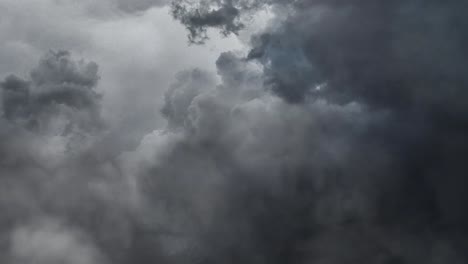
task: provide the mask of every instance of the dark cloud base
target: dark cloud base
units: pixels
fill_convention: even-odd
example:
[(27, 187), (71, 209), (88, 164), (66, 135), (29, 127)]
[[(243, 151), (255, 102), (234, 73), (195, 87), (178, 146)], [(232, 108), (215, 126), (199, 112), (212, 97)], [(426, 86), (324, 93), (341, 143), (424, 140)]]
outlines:
[(180, 73), (166, 93), (162, 113), (167, 121), (167, 127), (147, 135), (133, 152), (118, 151), (100, 114), (100, 96), (96, 91), (99, 77), (96, 63), (76, 59), (68, 52), (48, 52), (32, 71), (28, 80), (11, 75), (2, 82), (0, 141), (0, 207), (4, 212), (0, 218), (0, 257), (7, 263), (65, 263), (80, 264), (123, 263), (372, 263), (393, 264), (416, 263), (468, 263), (468, 201), (465, 159), (467, 154), (468, 112), (466, 105), (468, 19), (465, 15), (468, 6), (460, 1), (282, 1), (223, 0), (209, 1), (178, 0), (173, 3), (173, 16), (188, 28), (190, 42), (200, 43), (207, 40), (206, 29), (212, 27), (219, 28), (223, 34), (237, 33), (245, 26), (243, 20), (261, 8), (270, 7), (276, 16), (262, 33), (252, 37), (250, 52), (246, 57), (232, 52), (222, 53), (217, 62), (217, 76), (197, 69)]

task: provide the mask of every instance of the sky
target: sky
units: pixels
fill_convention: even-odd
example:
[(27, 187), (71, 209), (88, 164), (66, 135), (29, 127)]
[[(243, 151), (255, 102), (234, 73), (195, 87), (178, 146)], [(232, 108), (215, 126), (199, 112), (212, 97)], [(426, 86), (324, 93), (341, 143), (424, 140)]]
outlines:
[(77, 59), (88, 58), (100, 66), (100, 80), (97, 88), (103, 95), (103, 114), (117, 125), (121, 122), (131, 122), (131, 120), (140, 119), (140, 123), (148, 123), (144, 131), (129, 131), (129, 133), (145, 133), (156, 126), (162, 96), (177, 72), (196, 67), (209, 71), (215, 71), (214, 62), (221, 51), (234, 49), (241, 50), (243, 45), (238, 39), (217, 37), (206, 46), (189, 46), (184, 28), (170, 16), (169, 9), (154, 1), (132, 1), (130, 5), (124, 1), (102, 1), (98, 3), (91, 1), (42, 1), (4, 1), (0, 2), (2, 22), (1, 26), (2, 46), (0, 50), (0, 75), (4, 77), (10, 74), (27, 76), (38, 59), (49, 51), (66, 50), (72, 52)]
[(414, 264), (468, 263), (468, 200), (465, 161), (468, 151), (468, 67), (468, 5), (460, 1), (380, 0), (43, 0), (0, 0), (0, 264), (136, 264), (168, 263), (337, 264)]

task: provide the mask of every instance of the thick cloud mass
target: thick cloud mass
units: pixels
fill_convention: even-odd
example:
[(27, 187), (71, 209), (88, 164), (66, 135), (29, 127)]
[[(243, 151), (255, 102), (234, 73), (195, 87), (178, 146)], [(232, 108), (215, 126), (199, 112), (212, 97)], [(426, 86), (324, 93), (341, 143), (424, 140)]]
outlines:
[(32, 129), (46, 129), (50, 122), (55, 122), (57, 115), (67, 115), (67, 119), (75, 119), (76, 124), (69, 123), (70, 125), (77, 126), (88, 129), (99, 126), (99, 104), (100, 96), (93, 90), (99, 78), (97, 74), (98, 68), (95, 63), (87, 63), (82, 61), (76, 62), (71, 60), (69, 52), (63, 51), (59, 52), (51, 52), (42, 59), (36, 69), (31, 72), (31, 80), (27, 81), (13, 75), (7, 77), (2, 84), (3, 92), (3, 114), (6, 119), (13, 122), (24, 122)]
[[(466, 5), (458, 1), (433, 2), (415, 1), (258, 1), (244, 5), (242, 1), (178, 1), (175, 15), (188, 27), (191, 38), (205, 38), (205, 29), (213, 26), (235, 34), (241, 27), (231, 27), (235, 21), (252, 12), (252, 7), (270, 6), (276, 14), (266, 32), (252, 37), (252, 49), (246, 58), (226, 60), (226, 54), (219, 59), (218, 68), (224, 84), (193, 98), (185, 123), (186, 142), (175, 148), (171, 164), (188, 156), (196, 149), (194, 156), (201, 158), (205, 155), (214, 160), (214, 167), (228, 186), (222, 195), (227, 202), (221, 206), (227, 213), (208, 229), (230, 230), (226, 225), (236, 230), (224, 235), (214, 245), (226, 244), (221, 259), (243, 258), (237, 262), (312, 263), (427, 263), (466, 262), (466, 236), (467, 224), (464, 161), (468, 148), (465, 142), (467, 116), (466, 69), (467, 50)], [(223, 66), (239, 64), (259, 64), (262, 69), (257, 81), (245, 81), (247, 71)], [(258, 86), (277, 95), (272, 97), (258, 90)], [(183, 177), (176, 164), (174, 178)], [(246, 95), (246, 90), (258, 91), (257, 95)], [(182, 14), (177, 10), (191, 10)]]
[[(255, 13), (266, 8), (272, 15), (266, 28), (252, 36), (248, 52), (223, 52), (216, 62), (216, 74), (198, 68), (180, 72), (164, 95), (161, 113), (167, 123), (143, 137), (137, 147), (121, 152), (120, 141), (131, 128), (111, 129), (101, 113), (101, 96), (98, 92), (100, 70), (96, 63), (74, 57), (69, 51), (52, 51), (45, 54), (26, 79), (11, 74), (1, 82), (0, 159), (0, 260), (8, 264), (30, 264), (239, 263), (318, 263), (322, 264), (365, 263), (395, 264), (418, 263), (468, 263), (468, 201), (465, 159), (468, 153), (467, 67), (467, 5), (459, 1), (295, 0), (177, 0), (172, 2), (172, 15), (186, 27), (192, 44), (207, 42), (209, 27), (219, 29), (223, 35), (240, 33)], [(155, 1), (138, 1), (123, 9), (131, 15), (161, 2)], [(138, 119), (126, 126), (146, 126)], [(129, 96), (124, 103), (139, 104)]]
[[(70, 53), (65, 51), (50, 52), (45, 55), (31, 72), (30, 79), (24, 80), (15, 76), (8, 76), (2, 83), (2, 111), (0, 135), (1, 140), (0, 151), (0, 171), (1, 193), (0, 206), (2, 210), (0, 235), (2, 243), (0, 252), (2, 261), (6, 263), (48, 263), (99, 264), (121, 258), (117, 253), (128, 241), (127, 237), (129, 222), (125, 216), (130, 198), (117, 196), (118, 192), (131, 193), (125, 179), (121, 177), (115, 164), (102, 142), (105, 135), (105, 125), (100, 115), (100, 96), (95, 90), (98, 80), (98, 66), (93, 62), (74, 59)], [(109, 253), (113, 249), (116, 253)]]

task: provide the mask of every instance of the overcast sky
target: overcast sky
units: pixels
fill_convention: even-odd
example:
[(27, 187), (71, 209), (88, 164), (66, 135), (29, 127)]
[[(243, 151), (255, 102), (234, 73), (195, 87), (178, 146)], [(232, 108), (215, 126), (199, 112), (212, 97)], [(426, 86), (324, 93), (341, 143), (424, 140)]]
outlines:
[(468, 120), (468, 5), (462, 1), (375, 0), (0, 0), (0, 264), (151, 264), (156, 263), (291, 264), (410, 264), (468, 263), (468, 182), (466, 175)]
[(26, 77), (42, 55), (50, 50), (66, 50), (72, 52), (75, 57), (91, 60), (98, 64), (101, 79), (97, 88), (103, 95), (103, 115), (116, 126), (123, 122), (135, 122), (134, 119), (139, 119), (146, 132), (165, 122), (159, 116), (163, 94), (179, 71), (195, 68), (216, 72), (215, 61), (222, 51), (243, 49), (243, 44), (235, 36), (222, 37), (218, 34), (213, 34), (213, 38), (205, 45), (189, 45), (184, 27), (172, 18), (169, 8), (159, 1), (119, 1), (115, 0), (95, 1), (46, 0), (42, 1), (30, 0), (20, 1), (1, 0), (0, 5), (0, 36), (2, 40), (0, 48), (0, 76), (4, 78), (8, 73)]

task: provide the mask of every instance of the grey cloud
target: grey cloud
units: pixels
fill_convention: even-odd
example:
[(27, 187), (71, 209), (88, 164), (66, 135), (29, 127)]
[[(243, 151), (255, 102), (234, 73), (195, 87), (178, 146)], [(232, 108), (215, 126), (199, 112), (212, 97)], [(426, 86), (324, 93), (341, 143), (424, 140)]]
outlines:
[[(94, 89), (99, 78), (97, 65), (93, 62), (75, 61), (71, 59), (70, 53), (63, 51), (55, 52), (51, 51), (45, 56), (41, 60), (39, 64), (31, 73), (31, 80), (27, 81), (13, 75), (7, 77), (1, 86), (3, 93), (2, 99), (3, 113), (6, 119), (14, 122), (18, 121), (23, 122), (31, 129), (38, 129), (49, 126), (52, 121), (49, 116), (54, 115), (53, 119), (62, 114), (63, 114), (76, 123), (69, 125), (82, 127), (89, 126), (84, 129), (90, 129), (93, 127), (99, 127), (101, 122), (99, 115), (100, 101), (100, 96)], [(66, 134), (65, 128), (62, 132)]]
[(17, 77), (13, 75), (7, 77), (2, 84), (3, 90), (2, 98), (3, 100), (2, 105), (3, 109), (3, 113), (7, 119), (11, 119), (17, 116), (26, 116), (28, 113), (27, 106), (28, 108), (29, 94), (29, 84), (28, 82)]
[[(97, 92), (98, 68), (95, 63), (74, 59), (68, 52), (50, 52), (42, 59), (29, 78), (7, 77), (2, 83), (2, 117), (0, 121), (0, 209), (5, 212), (0, 219), (0, 255), (16, 261), (115, 263), (389, 263), (467, 263), (467, 258), (465, 157), (467, 153), (464, 61), (465, 57), (464, 4), (453, 1), (440, 2), (404, 1), (273, 1), (216, 0), (212, 1), (174, 1), (172, 14), (188, 28), (190, 42), (202, 42), (209, 27), (221, 29), (222, 33), (237, 33), (255, 12), (264, 7), (273, 7), (275, 15), (265, 31), (253, 37), (249, 54), (225, 52), (216, 61), (217, 75), (197, 69), (180, 73), (163, 98), (162, 114), (168, 125), (146, 135), (136, 149), (122, 153), (115, 147), (129, 128), (107, 133), (100, 116), (100, 97)], [(140, 119), (125, 126), (138, 126)], [(58, 251), (56, 241), (62, 242)]]
[(57, 4), (63, 7), (67, 8), (72, 5), (76, 10), (84, 11), (86, 15), (93, 18), (104, 19), (114, 19), (120, 16), (129, 16), (140, 15), (153, 8), (160, 8), (166, 6), (170, 4), (170, 0), (103, 0), (98, 2), (91, 0), (84, 0), (79, 2), (75, 2), (71, 0), (54, 0), (53, 4)]
[(187, 48), (184, 28), (172, 19), (167, 7), (160, 6), (158, 1), (127, 1), (125, 5), (134, 5), (156, 3), (155, 8), (132, 12), (122, 11), (117, 6), (118, 0), (89, 1), (49, 0), (42, 1), (26, 0), (22, 2), (7, 0), (1, 0), (0, 5), (1, 18), (0, 34), (3, 41), (0, 50), (0, 80), (4, 80), (9, 75), (13, 74), (27, 81), (31, 81), (29, 73), (37, 60), (48, 50), (71, 50), (79, 56), (91, 58), (101, 66), (100, 70), (103, 77), (97, 90), (104, 95), (102, 102), (102, 116), (111, 127), (115, 136), (113, 140), (120, 143), (110, 143), (116, 148), (130, 150), (137, 145), (141, 137), (164, 124), (164, 120), (158, 111), (163, 102), (164, 92), (176, 73), (185, 68), (199, 65), (205, 70), (215, 70), (214, 62), (220, 51), (241, 46), (233, 38), (213, 39), (211, 48), (196, 46)]
[[(339, 2), (300, 3), (296, 14), (292, 16), (276, 31), (267, 33), (255, 41), (251, 56), (263, 59), (268, 65), (268, 76), (274, 81), (269, 85), (281, 95), (291, 101), (300, 101), (314, 86), (310, 84), (327, 81), (330, 92), (342, 98), (358, 96), (362, 100), (381, 105), (403, 107), (410, 107), (421, 102), (429, 104), (446, 105), (442, 100), (448, 100), (455, 103), (454, 107), (460, 107), (459, 103), (438, 87), (451, 87), (445, 89), (453, 89), (463, 86), (463, 44), (466, 33), (460, 27), (465, 23), (458, 12), (465, 9), (464, 5), (456, 2), (422, 4), (417, 1), (394, 1), (390, 3), (375, 3), (371, 1), (356, 1), (350, 4)], [(300, 75), (296, 78), (289, 78), (291, 74), (284, 76), (280, 73), (286, 72), (282, 67), (290, 64), (289, 68), (296, 68), (294, 75)]]
[(188, 116), (190, 106), (195, 97), (199, 95), (203, 91), (215, 86), (215, 80), (211, 75), (199, 70), (192, 70), (194, 71), (183, 72), (178, 74), (178, 81), (172, 85), (165, 95), (165, 104), (162, 111), (169, 123), (169, 126), (175, 128), (179, 126), (183, 126)]
[[(157, 137), (169, 143), (163, 147), (159, 146), (158, 155), (153, 155), (153, 161), (140, 171), (149, 212), (154, 212), (154, 216), (148, 215), (148, 225), (159, 227), (158, 220), (163, 214), (174, 221), (161, 224), (172, 231), (167, 234), (180, 244), (189, 244), (181, 253), (169, 258), (184, 262), (200, 261), (258, 263), (280, 263), (299, 260), (296, 250), (313, 237), (316, 228), (330, 229), (334, 226), (356, 221), (372, 222), (376, 206), (374, 188), (391, 173), (391, 158), (385, 153), (373, 153), (374, 145), (365, 146), (366, 127), (378, 125), (388, 119), (386, 113), (372, 113), (357, 103), (339, 105), (322, 100), (312, 101), (303, 106), (291, 105), (267, 93), (257, 91), (260, 72), (239, 70), (252, 68), (252, 64), (229, 53), (222, 55), (217, 64), (225, 82), (215, 87), (209, 77), (205, 77), (199, 72), (185, 73), (171, 89), (164, 109), (185, 109), (181, 115), (166, 115), (170, 124), (175, 116), (178, 126), (169, 126), (166, 131)], [(375, 177), (384, 167), (388, 170), (387, 174)], [(155, 231), (154, 238), (158, 241), (166, 241)], [(354, 156), (353, 151), (360, 148), (362, 153)], [(391, 257), (391, 253), (385, 253), (384, 259)], [(368, 162), (373, 163), (372, 167), (364, 166)], [(370, 248), (368, 254), (374, 254)]]
[(198, 1), (176, 0), (172, 2), (172, 14), (177, 19), (186, 27), (189, 33), (188, 38), (190, 43), (202, 44), (208, 39), (207, 32), (207, 28), (212, 27), (220, 29), (223, 35), (227, 35), (232, 33), (236, 34), (246, 26), (241, 19), (241, 15), (250, 11), (258, 9), (263, 5), (262, 1), (238, 0), (205, 1), (207, 0)]
[[(463, 162), (467, 147), (463, 140), (466, 130), (465, 85), (466, 33), (463, 26), (467, 22), (462, 14), (467, 6), (457, 1), (437, 2), (406, 1), (378, 2), (364, 1), (275, 1), (265, 4), (276, 5), (277, 21), (262, 34), (252, 38), (252, 49), (247, 58), (234, 59), (228, 54), (221, 55), (217, 67), (223, 82), (213, 90), (201, 91), (191, 101), (183, 132), (183, 139), (172, 146), (162, 162), (157, 162), (147, 176), (157, 182), (161, 176), (164, 180), (154, 186), (175, 186), (182, 194), (167, 199), (181, 200), (197, 210), (198, 198), (215, 207), (209, 227), (201, 224), (200, 243), (208, 248), (220, 248), (212, 252), (200, 251), (208, 261), (218, 262), (269, 263), (349, 263), (370, 261), (374, 263), (409, 263), (466, 262), (466, 202)], [(179, 2), (183, 12), (174, 14), (189, 30), (190, 40), (203, 40), (208, 27), (225, 29), (242, 17), (244, 11), (237, 1)], [(206, 177), (213, 178), (224, 188), (221, 194), (215, 189), (211, 199), (190, 190), (206, 187)], [(250, 79), (245, 67), (258, 62), (264, 69), (258, 78)], [(244, 82), (262, 78), (264, 92), (258, 92)], [(233, 7), (237, 12), (212, 20), (210, 15)], [(249, 89), (257, 92), (249, 96), (239, 96)], [(256, 1), (252, 6), (261, 6), (266, 2)], [(360, 250), (350, 251), (351, 244)], [(394, 241), (399, 241), (406, 246), (398, 246)], [(245, 13), (253, 10), (247, 5)], [(193, 184), (193, 177), (201, 180)]]
[(167, 0), (116, 0), (117, 6), (122, 10), (129, 12), (143, 11), (148, 9), (148, 8), (166, 5), (171, 1)]
[(70, 53), (66, 51), (62, 51), (54, 52), (52, 51), (44, 57), (40, 62), (37, 68), (32, 71), (31, 77), (35, 84), (39, 86), (57, 84), (71, 83), (88, 87), (92, 87), (96, 85), (99, 78), (97, 74), (98, 72), (98, 67), (96, 63), (92, 62), (84, 62), (83, 60), (76, 62), (70, 60)]
[(19, 227), (11, 233), (11, 263), (34, 263), (43, 264), (50, 263), (91, 264), (106, 263), (98, 251), (92, 246), (92, 242), (88, 241), (88, 238), (77, 230), (67, 227), (53, 219), (42, 219), (28, 226)]
[[(133, 54), (136, 40), (132, 30), (122, 30), (130, 35), (130, 43), (123, 41), (128, 37), (123, 35), (114, 49), (109, 49), (109, 43), (114, 43), (115, 27), (119, 28), (149, 20), (163, 12), (155, 9), (135, 16), (134, 11), (120, 17), (96, 17), (84, 11), (81, 2), (73, 5), (64, 1), (52, 1), (19, 3), (7, 0), (0, 3), (3, 13), (0, 33), (10, 45), (0, 52), (8, 54), (10, 46), (22, 45), (34, 55), (14, 59), (16, 63), (2, 65), (2, 73), (16, 73), (1, 79), (0, 129), (0, 208), (3, 212), (0, 218), (0, 259), (10, 264), (25, 263), (139, 263), (166, 262), (166, 254), (172, 256), (192, 246), (191, 239), (175, 239), (170, 231), (184, 225), (184, 211), (179, 213), (180, 217), (163, 218), (169, 214), (160, 214), (158, 210), (147, 211), (159, 204), (153, 201), (150, 208), (141, 202), (144, 182), (140, 183), (138, 175), (122, 170), (120, 161), (122, 138), (131, 137), (135, 142), (143, 131), (153, 130), (159, 113), (148, 114), (148, 110), (139, 110), (142, 105), (138, 99), (144, 97), (148, 103), (161, 100), (148, 95), (160, 93), (141, 88), (141, 86), (165, 85), (165, 78), (172, 78), (172, 73), (181, 63), (173, 61), (173, 55), (158, 57), (162, 62), (152, 63), (156, 69), (164, 64), (163, 73), (153, 74), (150, 66), (144, 64), (154, 59), (142, 60), (148, 53), (158, 55), (167, 52), (165, 39), (161, 38), (161, 46), (153, 47), (151, 43), (138, 59)], [(103, 103), (101, 94), (125, 97), (111, 108), (129, 114), (110, 127), (101, 113)], [(183, 65), (209, 61), (202, 48), (195, 48), (173, 54), (187, 54)], [(35, 66), (36, 54), (45, 50), (64, 47), (77, 49), (74, 55), (68, 52), (47, 52)], [(107, 80), (108, 89), (104, 91), (98, 70), (112, 75)], [(78, 58), (91, 55), (101, 65)], [(114, 85), (126, 91), (115, 95)], [(146, 22), (144, 31), (152, 29), (151, 22)], [(179, 26), (180, 38), (184, 38), (183, 28)], [(142, 112), (155, 119), (140, 117)], [(177, 38), (177, 33), (170, 32), (169, 36)], [(121, 113), (112, 113), (117, 120)], [(23, 69), (32, 70), (28, 76)], [(185, 43), (174, 47), (185, 47)], [(129, 54), (123, 54), (128, 47)], [(144, 35), (138, 31), (136, 36)], [(154, 39), (160, 41), (158, 34)], [(129, 131), (137, 135), (128, 135)]]
[(100, 115), (100, 95), (95, 91), (98, 79), (98, 68), (95, 63), (76, 59), (68, 52), (63, 51), (55, 52), (51, 51), (42, 58), (37, 67), (32, 70), (30, 80), (26, 81), (14, 76), (7, 77), (2, 83), (3, 114), (0, 120), (1, 127), (0, 132), (0, 174), (1, 190), (0, 207), (4, 213), (0, 219), (0, 236), (1, 240), (0, 251), (3, 260), (10, 264), (23, 263), (75, 263), (79, 264), (124, 263), (126, 255), (120, 253), (131, 241), (133, 227), (131, 217), (127, 216), (131, 209), (131, 198), (121, 195), (132, 193), (131, 188), (128, 184), (128, 179), (121, 174), (114, 158), (117, 154), (110, 152), (107, 144), (103, 144), (106, 134), (104, 123)]

